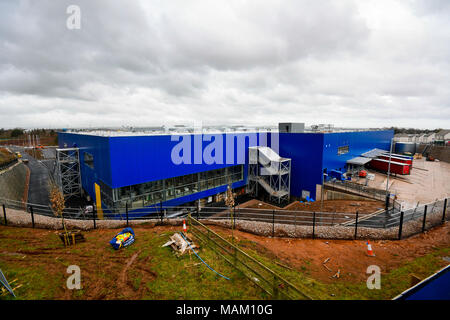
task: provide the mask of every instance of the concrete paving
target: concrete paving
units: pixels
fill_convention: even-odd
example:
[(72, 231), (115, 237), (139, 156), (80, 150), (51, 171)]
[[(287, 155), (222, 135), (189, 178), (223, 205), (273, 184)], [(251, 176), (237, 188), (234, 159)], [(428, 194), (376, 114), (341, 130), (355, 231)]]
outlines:
[[(432, 202), (436, 200), (450, 197), (450, 163), (440, 161), (438, 162), (431, 162), (424, 159), (417, 159), (413, 161), (413, 168), (410, 175), (398, 176), (390, 176), (389, 181), (389, 188), (390, 192), (397, 195), (397, 200), (404, 205), (404, 208), (411, 208), (416, 206), (418, 202), (424, 204)], [(369, 170), (369, 172), (375, 174), (375, 180), (368, 182), (368, 186), (381, 189), (386, 189), (387, 176), (379, 172)]]

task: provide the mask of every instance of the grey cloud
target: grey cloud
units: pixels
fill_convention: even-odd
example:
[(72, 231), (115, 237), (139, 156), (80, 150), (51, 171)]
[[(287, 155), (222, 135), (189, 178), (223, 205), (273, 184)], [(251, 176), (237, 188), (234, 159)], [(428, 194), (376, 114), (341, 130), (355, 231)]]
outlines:
[[(358, 1), (268, 1), (263, 4), (259, 1), (140, 1), (126, 2), (117, 0), (77, 1), (1, 1), (0, 9), (0, 126), (22, 126), (57, 125), (62, 122), (65, 126), (139, 124), (162, 124), (167, 121), (199, 120), (235, 123), (276, 123), (277, 119), (312, 122), (335, 122), (339, 125), (354, 124), (363, 121), (369, 126), (404, 123), (442, 127), (450, 107), (450, 31), (448, 19), (442, 12), (448, 10), (447, 1), (384, 2), (388, 14), (391, 6), (398, 5), (407, 19), (401, 24), (393, 25), (381, 15), (376, 16), (381, 22), (374, 28), (368, 21), (375, 15)], [(79, 5), (82, 13), (82, 29), (70, 31), (66, 27), (66, 7), (71, 4)], [(405, 119), (405, 110), (413, 110), (427, 121), (420, 121), (411, 117)], [(370, 2), (376, 7), (381, 1)], [(435, 114), (424, 112), (425, 107)]]

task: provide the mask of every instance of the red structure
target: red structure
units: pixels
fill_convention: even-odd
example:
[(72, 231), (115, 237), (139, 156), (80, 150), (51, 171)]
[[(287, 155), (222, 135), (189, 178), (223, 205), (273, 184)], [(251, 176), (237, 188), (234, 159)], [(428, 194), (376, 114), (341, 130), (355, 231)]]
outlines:
[[(406, 163), (396, 162), (398, 161), (392, 161), (392, 159), (391, 158), (390, 172), (393, 173), (403, 175), (409, 175), (410, 173), (410, 165)], [(369, 162), (370, 167), (380, 171), (387, 172), (388, 170), (389, 164), (389, 160), (381, 159), (374, 159)]]
[[(413, 161), (412, 159), (408, 159), (394, 156), (391, 156), (391, 165), (393, 161), (396, 162), (404, 163), (409, 165), (411, 170), (411, 168), (413, 163)], [(389, 156), (383, 155), (382, 155), (377, 158), (389, 161)]]

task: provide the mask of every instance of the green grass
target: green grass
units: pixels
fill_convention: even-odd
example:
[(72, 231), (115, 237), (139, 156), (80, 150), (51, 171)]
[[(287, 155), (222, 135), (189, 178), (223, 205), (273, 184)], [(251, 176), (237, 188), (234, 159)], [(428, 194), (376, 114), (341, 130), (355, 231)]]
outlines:
[[(57, 290), (65, 280), (62, 274), (54, 277), (48, 277), (48, 274), (43, 267), (33, 267), (23, 268), (15, 266), (13, 269), (9, 268), (4, 268), (4, 264), (0, 263), (0, 267), (4, 273), (6, 278), (10, 282), (14, 281), (15, 278), (19, 280), (11, 284), (12, 288), (14, 288), (19, 284), (23, 285), (21, 287), (15, 290), (15, 295), (20, 299), (31, 300), (50, 299), (54, 299)], [(11, 295), (1, 296), (0, 299), (7, 300), (14, 299)]]
[[(70, 298), (74, 299), (111, 298), (128, 299), (127, 293), (120, 290), (118, 278), (126, 263), (133, 255), (138, 254), (135, 261), (128, 270), (127, 290), (139, 295), (140, 299), (217, 299), (221, 300), (238, 299), (268, 299), (266, 295), (239, 272), (218, 256), (209, 248), (204, 246), (198, 251), (203, 260), (219, 273), (231, 279), (227, 281), (209, 269), (194, 255), (176, 256), (170, 247), (161, 248), (173, 232), (156, 233), (153, 229), (136, 230), (136, 242), (129, 247), (116, 251), (108, 244), (109, 239), (116, 234), (118, 230), (108, 230), (99, 236), (98, 231), (85, 232), (87, 241), (65, 249), (58, 237), (54, 232), (0, 226), (0, 267), (9, 281), (19, 279), (12, 285), (23, 284), (16, 292), (19, 299), (55, 299)], [(351, 282), (341, 278), (331, 283), (325, 283), (311, 278), (310, 273), (313, 267), (312, 260), (308, 260), (296, 270), (287, 269), (275, 263), (274, 256), (267, 248), (263, 248), (251, 241), (241, 240), (238, 245), (245, 251), (296, 286), (303, 292), (315, 299), (391, 299), (411, 286), (411, 273), (423, 279), (434, 273), (444, 265), (442, 256), (450, 256), (450, 248), (434, 249), (426, 255), (405, 263), (401, 266), (381, 275), (381, 290), (368, 290), (365, 281)], [(66, 268), (72, 264), (79, 265), (82, 271), (82, 289), (67, 291), (65, 287), (67, 277)], [(12, 299), (8, 295), (0, 299)], [(27, 253), (16, 253), (21, 250)]]
[(211, 250), (204, 248), (199, 250), (199, 254), (205, 262), (218, 272), (230, 278), (232, 280), (227, 280), (219, 276), (202, 264), (195, 255), (188, 256), (188, 254), (178, 257), (173, 253), (170, 247), (161, 247), (167, 240), (170, 233), (165, 236), (155, 236), (148, 239), (144, 239), (149, 245), (140, 253), (139, 258), (151, 257), (150, 270), (158, 276), (155, 279), (146, 283), (150, 293), (143, 298), (152, 299), (218, 299), (261, 299), (265, 297), (257, 288), (249, 284), (242, 274), (236, 271), (227, 263), (217, 257)]
[[(18, 299), (60, 299), (67, 296), (66, 282), (68, 275), (65, 268), (73, 264), (79, 265), (82, 272), (81, 280), (82, 290), (69, 290), (69, 296), (73, 299), (85, 299), (92, 298), (92, 292), (98, 287), (96, 297), (126, 299), (127, 295), (118, 288), (118, 277), (129, 258), (138, 253), (136, 260), (129, 268), (127, 274), (131, 290), (142, 292), (141, 299), (261, 299), (266, 298), (259, 289), (252, 285), (238, 272), (225, 262), (221, 260), (209, 249), (199, 249), (200, 256), (213, 268), (231, 279), (227, 280), (217, 275), (200, 262), (196, 256), (187, 254), (177, 258), (170, 247), (160, 248), (174, 232), (165, 232), (164, 237), (151, 230), (137, 231), (136, 242), (129, 247), (117, 251), (112, 248), (104, 238), (98, 239), (95, 231), (84, 233), (88, 241), (69, 248), (64, 248), (61, 241), (54, 232), (42, 232), (37, 236), (26, 235), (32, 229), (0, 228), (0, 267), (9, 281), (18, 278), (18, 282), (24, 286), (17, 290)], [(2, 256), (8, 257), (8, 263), (1, 260)], [(118, 230), (111, 230), (111, 237), (116, 234)], [(25, 250), (24, 254), (16, 254), (21, 250)], [(7, 295), (0, 299), (11, 299)]]

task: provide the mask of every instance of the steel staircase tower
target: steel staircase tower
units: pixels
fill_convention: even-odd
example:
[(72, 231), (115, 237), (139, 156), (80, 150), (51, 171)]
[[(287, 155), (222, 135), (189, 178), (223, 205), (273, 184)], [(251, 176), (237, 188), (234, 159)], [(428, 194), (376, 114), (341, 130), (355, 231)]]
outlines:
[(258, 191), (258, 184), (262, 186), (268, 193), (271, 201), (280, 203), (283, 201), (289, 201), (290, 193), (290, 184), (291, 162), (291, 158), (281, 158), (275, 151), (268, 147), (257, 146), (255, 147), (249, 147), (249, 172), (248, 177), (249, 181), (248, 186), (248, 192), (256, 196)]
[(79, 148), (65, 148), (63, 149), (56, 149), (56, 156), (58, 172), (57, 171), (58, 176), (56, 182), (57, 180), (66, 201), (69, 197), (81, 195), (82, 190), (81, 181), (80, 165), (79, 154)]

